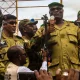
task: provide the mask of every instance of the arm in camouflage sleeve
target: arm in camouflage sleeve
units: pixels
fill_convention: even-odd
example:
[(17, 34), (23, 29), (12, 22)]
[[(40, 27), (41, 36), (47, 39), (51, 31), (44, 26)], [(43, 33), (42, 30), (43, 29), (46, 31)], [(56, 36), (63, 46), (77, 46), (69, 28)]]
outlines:
[(41, 26), (36, 33), (33, 38), (32, 38), (30, 43), (31, 47), (35, 46), (35, 47), (39, 46), (38, 47), (42, 45), (43, 43), (43, 34), (44, 26)]

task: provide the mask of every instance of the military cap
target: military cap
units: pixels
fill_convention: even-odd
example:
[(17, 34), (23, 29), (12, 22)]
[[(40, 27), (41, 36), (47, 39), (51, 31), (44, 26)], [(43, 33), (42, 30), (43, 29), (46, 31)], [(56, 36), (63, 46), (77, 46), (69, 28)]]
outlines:
[(20, 25), (24, 26), (30, 24), (30, 20), (28, 19), (24, 19), (19, 22), (19, 26), (22, 26)]
[(28, 20), (30, 19), (24, 19), (19, 22), (19, 26), (23, 25), (24, 26), (30, 24), (37, 24), (39, 22), (34, 20), (35, 19)]
[(63, 7), (65, 6), (60, 3), (56, 2), (53, 2), (48, 5), (49, 8), (54, 6), (58, 6)]
[(3, 15), (3, 20), (15, 19), (17, 19), (17, 17), (13, 15), (9, 14), (5, 14), (7, 15)]
[(30, 19), (30, 22), (33, 24), (37, 24), (38, 22), (39, 21), (35, 21), (32, 17), (32, 19)]

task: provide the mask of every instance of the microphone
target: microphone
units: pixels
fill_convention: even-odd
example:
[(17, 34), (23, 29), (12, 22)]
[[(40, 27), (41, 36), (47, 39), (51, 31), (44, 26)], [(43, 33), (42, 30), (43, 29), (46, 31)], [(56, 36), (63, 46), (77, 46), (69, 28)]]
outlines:
[(54, 16), (50, 16), (50, 19), (48, 21), (49, 25), (54, 25), (56, 21)]
[(51, 15), (50, 20), (54, 20), (55, 18), (56, 17), (52, 16)]

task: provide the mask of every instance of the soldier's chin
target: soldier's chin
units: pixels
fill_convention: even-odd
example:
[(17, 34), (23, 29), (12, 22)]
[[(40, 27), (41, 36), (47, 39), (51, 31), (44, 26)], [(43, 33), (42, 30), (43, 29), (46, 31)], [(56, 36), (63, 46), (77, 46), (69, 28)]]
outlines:
[(57, 20), (62, 18), (59, 16), (55, 16), (56, 21)]
[(15, 33), (14, 29), (12, 32)]
[(61, 16), (55, 16), (55, 18), (61, 18)]

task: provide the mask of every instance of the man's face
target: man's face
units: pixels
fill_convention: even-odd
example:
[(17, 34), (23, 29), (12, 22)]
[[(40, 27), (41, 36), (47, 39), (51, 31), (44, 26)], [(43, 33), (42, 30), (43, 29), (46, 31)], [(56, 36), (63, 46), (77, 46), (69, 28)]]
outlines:
[(63, 8), (59, 6), (53, 6), (55, 7), (51, 7), (49, 10), (50, 16), (52, 16), (52, 15), (56, 18), (63, 18)]
[(6, 20), (6, 25), (4, 26), (5, 30), (9, 32), (10, 33), (15, 33), (16, 27), (16, 20), (12, 19), (11, 19), (7, 21)]
[(33, 24), (33, 29), (34, 35), (38, 29), (36, 24)]
[(29, 24), (25, 26), (25, 30), (24, 30), (27, 35), (31, 37), (35, 34), (34, 33), (33, 28), (34, 28), (33, 24)]

